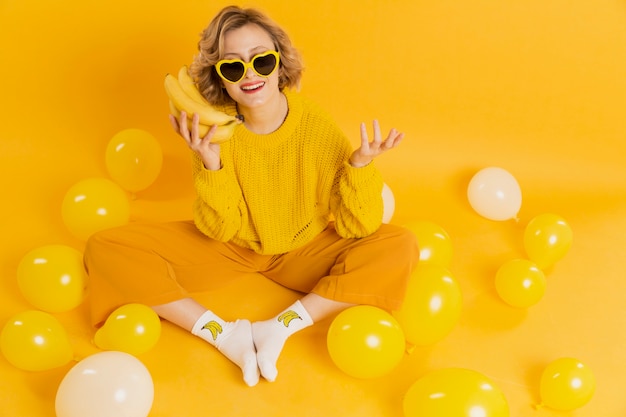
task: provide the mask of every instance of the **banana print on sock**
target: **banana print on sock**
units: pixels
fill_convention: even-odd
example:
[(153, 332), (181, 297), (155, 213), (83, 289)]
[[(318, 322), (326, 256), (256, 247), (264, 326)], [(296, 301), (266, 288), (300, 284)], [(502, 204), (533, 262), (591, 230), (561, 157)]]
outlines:
[(203, 326), (201, 330), (205, 330), (206, 329), (210, 331), (213, 339), (215, 342), (219, 334), (221, 334), (223, 330), (221, 325), (218, 322), (214, 321), (209, 321)]
[(290, 324), (292, 320), (297, 319), (303, 320), (302, 319), (296, 312), (292, 310), (289, 310), (279, 315), (277, 319), (279, 322), (283, 322), (283, 323), (285, 327), (289, 327)]

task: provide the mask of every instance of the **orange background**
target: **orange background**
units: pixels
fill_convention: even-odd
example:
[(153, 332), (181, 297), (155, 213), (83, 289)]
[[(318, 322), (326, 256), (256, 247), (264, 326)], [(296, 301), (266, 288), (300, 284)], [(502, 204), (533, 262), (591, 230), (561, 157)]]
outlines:
[[(396, 198), (395, 224), (425, 219), (441, 225), (450, 234), (455, 253), (450, 268), (462, 287), (464, 304), (460, 322), (444, 340), (406, 356), (394, 373), (377, 380), (357, 380), (341, 373), (332, 363), (324, 346), (329, 319), (290, 339), (279, 362), (279, 380), (247, 389), (238, 370), (203, 342), (166, 323), (158, 345), (140, 358), (152, 373), (156, 394), (150, 417), (219, 415), (298, 416), (338, 415), (401, 416), (402, 397), (412, 383), (429, 371), (452, 366), (473, 369), (490, 377), (505, 394), (513, 416), (626, 416), (626, 329), (624, 248), (626, 243), (626, 4), (623, 0), (429, 1), (402, 0), (347, 2), (324, 0), (303, 2), (259, 1), (255, 3), (285, 27), (303, 53), (307, 67), (301, 91), (326, 107), (357, 144), (359, 122), (379, 118), (385, 130), (394, 126), (408, 134), (401, 149), (376, 161)], [(104, 153), (108, 141), (118, 131), (135, 126), (156, 135), (164, 151), (164, 166), (156, 182), (132, 201), (133, 219), (163, 220), (188, 218), (193, 195), (187, 150), (168, 125), (163, 76), (192, 60), (199, 33), (225, 1), (173, 1), (1, 0), (0, 5), (0, 111), (1, 221), (0, 276), (0, 323), (30, 307), (16, 287), (16, 267), (26, 252), (45, 244), (62, 243), (81, 249), (84, 243), (70, 236), (61, 219), (60, 205), (67, 188), (86, 177), (105, 176)], [(492, 279), (498, 267), (509, 259), (523, 257), (522, 232), (529, 219), (547, 211), (564, 217), (574, 230), (574, 244), (567, 256), (548, 272), (548, 291), (539, 304), (524, 310), (510, 308), (497, 297)], [(597, 393), (588, 405), (569, 414), (537, 409), (539, 373), (551, 360), (573, 355), (591, 368), (597, 378)], [(70, 366), (34, 374), (16, 369), (0, 357), (0, 408), (5, 416), (53, 417), (55, 390)], [(477, 215), (467, 203), (466, 190), (471, 175), (485, 166), (501, 166), (516, 176), (523, 194), (520, 222), (494, 222)], [(225, 317), (266, 318), (296, 299), (297, 295), (252, 276), (224, 290), (213, 309)], [(66, 328), (79, 359), (95, 352), (84, 305), (74, 311), (56, 315)]]

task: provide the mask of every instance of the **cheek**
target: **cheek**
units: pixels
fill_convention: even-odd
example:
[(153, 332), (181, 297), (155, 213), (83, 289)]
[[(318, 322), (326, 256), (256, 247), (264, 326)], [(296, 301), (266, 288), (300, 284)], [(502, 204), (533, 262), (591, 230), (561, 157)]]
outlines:
[(281, 83), (282, 79), (283, 81), (282, 72), (279, 71), (277, 74), (277, 83), (279, 86), (280, 88)]
[(279, 67), (279, 70), (275, 71), (268, 79), (269, 80), (269, 84), (279, 86), (280, 88), (280, 82), (282, 78), (282, 71)]
[(222, 85), (223, 89), (225, 89), (227, 94), (232, 98), (234, 97), (234, 93), (235, 95), (239, 90), (239, 88), (237, 84), (225, 83), (227, 82), (222, 81)]

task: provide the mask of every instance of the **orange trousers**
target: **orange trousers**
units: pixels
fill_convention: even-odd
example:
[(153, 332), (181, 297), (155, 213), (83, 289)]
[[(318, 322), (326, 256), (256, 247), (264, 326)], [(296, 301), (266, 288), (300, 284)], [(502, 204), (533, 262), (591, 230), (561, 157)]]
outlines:
[(89, 276), (91, 320), (94, 326), (101, 325), (115, 308), (128, 303), (139, 303), (152, 306), (168, 303), (187, 297), (190, 293), (214, 290), (246, 273), (255, 272), (287, 288), (304, 293), (314, 293), (329, 299), (356, 304), (367, 304), (390, 310), (398, 309), (403, 301), (409, 277), (419, 258), (419, 252), (415, 235), (406, 229), (398, 226), (383, 224), (376, 233), (362, 239), (344, 239), (337, 234), (332, 224), (308, 244), (290, 252), (278, 255), (261, 255), (231, 243), (218, 242), (199, 232), (191, 220), (165, 223), (148, 224), (136, 223), (96, 233), (88, 240), (85, 250), (85, 265)]

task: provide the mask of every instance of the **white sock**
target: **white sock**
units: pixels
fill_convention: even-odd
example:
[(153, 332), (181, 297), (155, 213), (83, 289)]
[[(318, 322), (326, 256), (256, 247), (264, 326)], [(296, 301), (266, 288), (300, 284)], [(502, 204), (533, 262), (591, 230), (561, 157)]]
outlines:
[(215, 347), (230, 360), (240, 367), (243, 373), (243, 379), (248, 386), (253, 386), (257, 384), (259, 380), (259, 370), (257, 365), (255, 348), (252, 336), (251, 323), (247, 320), (237, 320), (233, 322), (226, 322), (210, 311), (207, 310), (197, 321), (194, 325), (191, 332), (195, 335), (205, 340)]
[(252, 330), (254, 342), (256, 349), (257, 362), (262, 376), (267, 380), (271, 382), (275, 380), (278, 373), (276, 363), (284, 345), (288, 337), (297, 332), (313, 324), (313, 321), (301, 302), (297, 300), (294, 304), (270, 320), (252, 323)]

